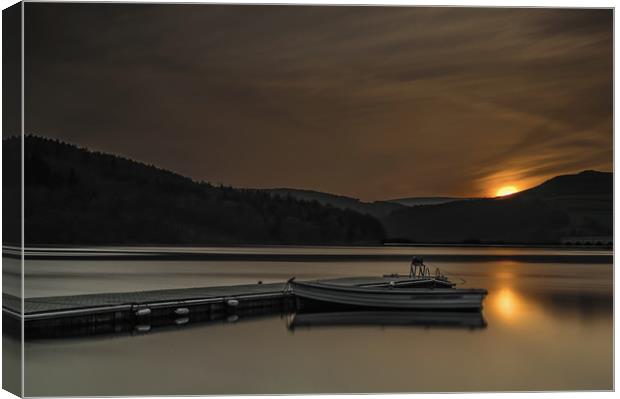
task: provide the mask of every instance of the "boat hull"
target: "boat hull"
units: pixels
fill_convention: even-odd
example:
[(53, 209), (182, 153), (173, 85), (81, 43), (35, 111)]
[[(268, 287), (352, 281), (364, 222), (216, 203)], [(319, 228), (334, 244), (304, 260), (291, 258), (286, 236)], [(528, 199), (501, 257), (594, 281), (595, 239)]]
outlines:
[(482, 310), (482, 302), (488, 291), (481, 289), (455, 289), (445, 288), (435, 289), (413, 288), (365, 288), (337, 286), (323, 283), (305, 283), (291, 282), (291, 291), (298, 297), (328, 303), (368, 308), (405, 309), (428, 310)]

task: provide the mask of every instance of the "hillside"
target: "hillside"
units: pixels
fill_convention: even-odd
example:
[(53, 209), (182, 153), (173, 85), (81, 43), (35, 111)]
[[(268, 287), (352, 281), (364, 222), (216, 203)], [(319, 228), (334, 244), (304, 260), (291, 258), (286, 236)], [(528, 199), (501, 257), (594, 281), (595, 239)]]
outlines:
[[(169, 244), (196, 245), (221, 244), (378, 244), (384, 239), (384, 230), (380, 222), (373, 217), (356, 212), (323, 205), (316, 201), (306, 201), (259, 191), (214, 186), (204, 182), (197, 182), (174, 173), (117, 156), (90, 151), (50, 139), (28, 136), (25, 140), (25, 244), (59, 244), (108, 245)], [(3, 139), (3, 156), (5, 165), (14, 164), (20, 155), (18, 138)], [(19, 190), (19, 179), (5, 179), (3, 189), (7, 193)], [(5, 238), (5, 242), (17, 242), (18, 236), (12, 234)]]
[[(557, 243), (568, 237), (611, 237), (613, 233), (613, 173), (588, 171), (572, 175), (558, 176), (528, 190), (507, 197), (482, 199), (422, 198), (417, 200), (432, 200), (433, 204), (411, 206), (385, 201), (366, 203), (353, 198), (313, 191), (282, 188), (265, 190), (231, 188), (198, 182), (171, 172), (116, 156), (87, 150), (53, 140), (28, 135), (25, 140), (26, 149), (25, 190), (25, 236), (27, 244), (135, 245), (146, 244), (206, 245), (219, 244), (377, 244), (386, 239), (392, 242), (449, 243)], [(11, 217), (19, 207), (20, 175), (13, 170), (19, 163), (19, 139), (3, 139), (3, 201), (5, 243), (17, 243), (19, 238), (19, 218)]]
[(362, 213), (371, 215), (377, 218), (383, 218), (393, 211), (404, 207), (404, 205), (386, 201), (364, 202), (358, 199), (349, 197), (326, 193), (309, 190), (294, 189), (286, 188), (276, 188), (263, 190), (276, 195), (280, 195), (284, 196), (289, 195), (302, 200), (310, 201), (315, 200), (322, 204), (332, 206), (343, 209), (350, 209)]
[(599, 196), (608, 197), (613, 195), (613, 173), (588, 170), (577, 174), (557, 176), (535, 187), (520, 192), (514, 195), (523, 198), (554, 198), (572, 196)]
[(436, 205), (411, 207), (396, 211), (382, 220), (392, 241), (460, 243), (559, 243), (565, 237), (613, 236), (613, 173), (586, 171), (578, 174), (559, 176), (531, 189), (507, 197), (465, 200)]

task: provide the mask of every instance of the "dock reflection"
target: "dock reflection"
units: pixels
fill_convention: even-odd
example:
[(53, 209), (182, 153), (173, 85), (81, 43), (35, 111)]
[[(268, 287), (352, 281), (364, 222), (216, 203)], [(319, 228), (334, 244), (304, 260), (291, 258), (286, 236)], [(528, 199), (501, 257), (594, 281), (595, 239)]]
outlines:
[(422, 311), (354, 310), (340, 310), (308, 313), (304, 312), (276, 312), (262, 311), (210, 314), (197, 314), (175, 318), (156, 318), (122, 323), (89, 325), (79, 325), (50, 328), (35, 328), (27, 329), (26, 340), (49, 339), (68, 339), (94, 337), (106, 337), (139, 336), (146, 334), (152, 334), (191, 328), (208, 328), (215, 325), (251, 322), (261, 319), (278, 317), (284, 320), (286, 328), (290, 331), (305, 329), (329, 327), (357, 327), (374, 326), (387, 327), (392, 326), (430, 328), (485, 329), (487, 324), (481, 312), (444, 312)]
[(376, 326), (386, 327), (390, 326), (436, 328), (453, 328), (482, 329), (486, 328), (487, 324), (481, 312), (444, 312), (422, 311), (386, 311), (367, 310), (363, 311), (342, 311), (334, 312), (296, 313), (289, 317), (287, 325), (290, 331), (302, 328), (341, 327), (353, 327)]

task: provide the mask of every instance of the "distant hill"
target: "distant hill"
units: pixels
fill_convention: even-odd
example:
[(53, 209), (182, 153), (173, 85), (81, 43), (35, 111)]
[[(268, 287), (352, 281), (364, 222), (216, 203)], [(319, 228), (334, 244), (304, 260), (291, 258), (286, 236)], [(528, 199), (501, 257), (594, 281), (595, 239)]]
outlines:
[(350, 209), (362, 213), (371, 215), (378, 218), (386, 217), (390, 213), (395, 210), (403, 208), (404, 205), (386, 201), (364, 202), (358, 199), (344, 196), (309, 190), (294, 189), (288, 188), (277, 188), (273, 189), (265, 189), (261, 190), (272, 194), (285, 196), (289, 195), (302, 200), (310, 201), (314, 200), (325, 205), (330, 205), (342, 209)]
[[(25, 240), (27, 245), (38, 244), (128, 245), (149, 244), (173, 244), (196, 245), (221, 244), (379, 244), (386, 236), (380, 221), (371, 216), (322, 204), (317, 201), (309, 201), (254, 190), (217, 186), (202, 182), (197, 182), (172, 172), (112, 155), (91, 151), (50, 139), (28, 136), (25, 141)], [(3, 139), (3, 161), (5, 166), (19, 164), (20, 138)], [(19, 194), (20, 174), (4, 174), (3, 193), (8, 198), (20, 198)], [(19, 226), (7, 225), (4, 243), (15, 243), (19, 241)], [(19, 203), (14, 202), (3, 204), (5, 214), (19, 208)]]
[(397, 199), (387, 200), (387, 202), (399, 204), (406, 206), (434, 205), (452, 202), (466, 199), (467, 198), (449, 197), (412, 197), (408, 198), (401, 198)]
[(566, 237), (585, 237), (590, 236), (609, 237), (613, 236), (613, 174), (607, 172), (585, 171), (578, 174), (559, 176), (531, 189), (505, 197), (457, 201), (436, 205), (410, 207), (395, 211), (382, 220), (392, 241), (459, 243), (559, 243)]
[(588, 170), (577, 174), (557, 176), (537, 186), (513, 195), (523, 198), (554, 198), (570, 196), (600, 196), (607, 197), (613, 195), (613, 173)]

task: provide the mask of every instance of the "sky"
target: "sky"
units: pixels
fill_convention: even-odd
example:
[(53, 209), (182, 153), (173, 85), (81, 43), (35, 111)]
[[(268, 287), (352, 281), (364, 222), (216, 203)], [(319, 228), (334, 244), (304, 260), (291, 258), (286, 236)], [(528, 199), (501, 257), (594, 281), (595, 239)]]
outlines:
[(25, 133), (57, 138), (96, 150), (114, 153), (177, 172), (195, 179), (241, 187), (286, 187), (316, 190), (355, 197), (367, 201), (416, 196), (492, 196), (504, 185), (523, 190), (554, 176), (589, 169), (611, 171), (613, 159), (612, 10), (471, 8), (152, 5), (26, 3), (25, 20)]

